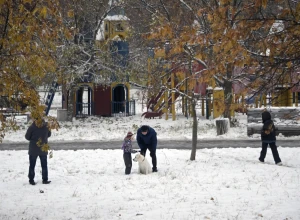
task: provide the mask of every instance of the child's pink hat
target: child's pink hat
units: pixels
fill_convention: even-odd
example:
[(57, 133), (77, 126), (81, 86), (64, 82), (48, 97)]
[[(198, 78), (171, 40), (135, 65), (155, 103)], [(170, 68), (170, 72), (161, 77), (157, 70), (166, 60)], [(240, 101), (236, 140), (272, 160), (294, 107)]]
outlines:
[(130, 132), (128, 132), (126, 137), (128, 137), (128, 138), (134, 135), (133, 133), (129, 131)]

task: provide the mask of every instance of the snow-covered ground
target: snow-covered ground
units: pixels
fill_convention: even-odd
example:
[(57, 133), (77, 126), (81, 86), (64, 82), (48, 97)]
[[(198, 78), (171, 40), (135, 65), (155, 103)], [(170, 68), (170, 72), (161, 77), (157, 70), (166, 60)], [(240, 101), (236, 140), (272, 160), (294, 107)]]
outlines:
[[(27, 151), (0, 151), (0, 220), (35, 220), (65, 220), (90, 219), (94, 220), (135, 219), (163, 220), (176, 219), (180, 220), (201, 219), (207, 220), (224, 219), (232, 220), (241, 219), (300, 220), (300, 148), (287, 148), (279, 147), (279, 154), (285, 166), (276, 166), (273, 161), (271, 151), (268, 152), (265, 164), (259, 163), (257, 159), (261, 150), (256, 148), (197, 149), (196, 161), (190, 161), (190, 150), (157, 149), (158, 165), (158, 173), (152, 173), (148, 175), (141, 175), (137, 173), (137, 163), (133, 162), (132, 173), (128, 175), (124, 175), (125, 168), (122, 156), (122, 150), (102, 150), (54, 151), (54, 157), (48, 160), (50, 185), (41, 184), (41, 169), (38, 161), (36, 168), (36, 186), (29, 185), (27, 175), (29, 165)], [(159, 139), (191, 139), (192, 121), (178, 114), (176, 121), (160, 119), (144, 119), (140, 117), (143, 110), (142, 106), (137, 106), (137, 116), (122, 118), (91, 118), (69, 122), (61, 122), (61, 129), (53, 132), (53, 136), (49, 139), (51, 147), (51, 141), (102, 140), (120, 140), (120, 147), (125, 134), (129, 131), (135, 132), (140, 125), (147, 124), (156, 129)], [(216, 135), (215, 121), (199, 118), (199, 126), (198, 139), (205, 139), (248, 139), (246, 132), (246, 116), (239, 114), (237, 118), (240, 126), (230, 129), (228, 133), (220, 136)], [(7, 133), (4, 142), (26, 142), (24, 137), (28, 124), (20, 123), (21, 130)], [(59, 106), (60, 99), (57, 95), (55, 103)], [(55, 116), (56, 110), (52, 109), (50, 114)], [(152, 163), (148, 152), (147, 159)], [(137, 148), (135, 141), (132, 145)], [(260, 138), (255, 135), (254, 139)]]
[(105, 220), (124, 219), (148, 219), (163, 220), (176, 219), (180, 220), (201, 219), (243, 219), (296, 220), (300, 219), (300, 173), (299, 148), (279, 148), (279, 154), (287, 166), (279, 166), (273, 165), (272, 157), (269, 151), (265, 165), (257, 162), (259, 150), (251, 148), (241, 149), (202, 149), (197, 151), (197, 161), (189, 161), (190, 150), (175, 150), (161, 149), (157, 151), (159, 172), (148, 175), (141, 175), (137, 173), (137, 164), (133, 163), (132, 174), (124, 175), (124, 166), (121, 150), (92, 150), (70, 151), (55, 151), (53, 158), (48, 160), (50, 185), (42, 185), (41, 180), (41, 169), (38, 162), (36, 169), (36, 177), (37, 185), (33, 186), (28, 184), (27, 176), (28, 162), (27, 151), (0, 151), (1, 164), (0, 169), (0, 220), (36, 219), (43, 220), (54, 220), (101, 219)]

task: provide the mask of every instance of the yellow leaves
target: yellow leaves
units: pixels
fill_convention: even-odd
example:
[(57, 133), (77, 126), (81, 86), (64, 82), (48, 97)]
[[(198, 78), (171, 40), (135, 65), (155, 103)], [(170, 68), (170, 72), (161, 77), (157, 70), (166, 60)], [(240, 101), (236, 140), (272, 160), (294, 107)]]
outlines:
[(233, 49), (233, 44), (231, 40), (230, 40), (226, 42), (224, 47), (225, 51), (229, 51)]
[(241, 55), (243, 56), (241, 57), (247, 57), (248, 55), (248, 54), (247, 50), (243, 50)]
[(47, 14), (47, 8), (46, 7), (42, 7), (41, 11), (40, 12), (40, 16), (43, 16), (41, 17), (46, 18)]
[(23, 93), (23, 96), (26, 98), (30, 98), (31, 96), (31, 92), (29, 90), (25, 90)]
[(198, 8), (197, 14), (199, 17), (204, 16), (202, 15), (206, 14), (206, 10), (204, 8), (200, 8), (199, 10)]
[(36, 141), (37, 146), (41, 147), (43, 143), (42, 144), (42, 139), (40, 137), (37, 142)]
[(149, 39), (156, 39), (158, 38), (162, 40), (168, 40), (173, 38), (173, 30), (170, 24), (166, 23), (164, 24), (160, 25), (162, 26), (155, 27), (147, 37)]
[(181, 36), (181, 40), (185, 42), (188, 42), (190, 40), (191, 36), (189, 34), (185, 33), (182, 35)]
[(165, 50), (160, 48), (155, 48), (155, 51), (154, 52), (156, 57), (165, 57)]
[(70, 17), (70, 18), (74, 17), (74, 11), (73, 10), (69, 10), (67, 13), (68, 17)]
[(41, 148), (42, 151), (47, 152), (49, 151), (50, 147), (49, 145), (45, 143), (45, 144), (42, 145)]
[(268, 0), (256, 0), (255, 5), (255, 7), (260, 8), (258, 7), (263, 7), (265, 9), (267, 6)]
[(231, 0), (220, 0), (220, 4), (222, 5), (226, 5), (231, 3), (233, 1)]
[(262, 7), (265, 8), (266, 8), (268, 0), (262, 0)]
[(50, 130), (54, 130), (52, 129), (58, 130), (60, 127), (58, 122), (56, 118), (51, 116), (47, 116), (48, 122), (48, 126)]
[(295, 12), (295, 16), (296, 20), (298, 20), (299, 22), (300, 18), (300, 2), (298, 3), (297, 3)]
[(179, 81), (183, 81), (185, 79), (186, 75), (186, 73), (182, 71), (178, 71), (180, 72), (176, 72), (176, 76), (178, 80), (179, 78)]
[(47, 17), (47, 12), (48, 14), (47, 7), (45, 6), (41, 7), (40, 9), (40, 7), (36, 7), (33, 12), (33, 16), (34, 15), (36, 16), (38, 13), (39, 17), (40, 17), (44, 19)]
[(291, 68), (293, 64), (291, 61), (286, 64), (288, 68)]
[(203, 59), (203, 55), (202, 54), (198, 54), (194, 57), (198, 60), (202, 60)]
[(70, 40), (73, 36), (71, 32), (69, 30), (65, 29), (64, 32), (64, 36), (68, 39)]
[(220, 50), (220, 48), (216, 43), (213, 47), (213, 51), (214, 53), (218, 53)]
[(195, 85), (196, 82), (194, 81), (189, 83), (188, 84), (188, 90), (190, 91), (194, 89)]
[(211, 23), (213, 20), (214, 16), (212, 14), (208, 14), (208, 19)]
[[(50, 150), (50, 146), (46, 143), (43, 143), (41, 139), (42, 138), (39, 138), (36, 144), (37, 144), (37, 146), (41, 148), (42, 151), (47, 152)], [(36, 123), (39, 123), (37, 120)], [(37, 126), (39, 127), (38, 124)]]
[(37, 15), (36, 14), (39, 10), (38, 6), (37, 8), (36, 6), (32, 13), (33, 15)]
[(183, 52), (184, 50), (182, 46), (181, 45), (181, 44), (177, 45), (172, 48), (172, 53), (175, 54), (179, 54)]
[(171, 39), (173, 35), (172, 34), (172, 29), (168, 24), (163, 26), (162, 26), (160, 30), (160, 33), (161, 37), (165, 38), (166, 39)]

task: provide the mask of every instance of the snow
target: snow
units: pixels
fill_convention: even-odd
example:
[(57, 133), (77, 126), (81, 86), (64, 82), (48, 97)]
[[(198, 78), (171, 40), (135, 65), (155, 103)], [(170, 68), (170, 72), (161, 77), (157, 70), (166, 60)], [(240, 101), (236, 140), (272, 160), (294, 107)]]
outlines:
[[(191, 150), (178, 150), (162, 149), (158, 148), (157, 152), (158, 164), (158, 172), (147, 175), (137, 174), (138, 163), (133, 162), (132, 172), (129, 176), (124, 174), (125, 168), (122, 155), (122, 150), (55, 150), (53, 158), (48, 159), (49, 177), (51, 184), (45, 186), (41, 182), (41, 169), (39, 161), (36, 167), (36, 186), (29, 185), (27, 175), (29, 165), (27, 151), (0, 151), (0, 177), (0, 220), (34, 219), (47, 220), (57, 219), (61, 220), (94, 219), (112, 220), (117, 219), (157, 219), (161, 220), (174, 219), (182, 220), (199, 219), (300, 219), (300, 163), (299, 158), (300, 148), (289, 148), (279, 147), (278, 151), (285, 166), (275, 166), (270, 149), (269, 150), (264, 164), (257, 161), (261, 149), (253, 148), (197, 149), (195, 162), (190, 160)], [(142, 119), (141, 114), (145, 108), (137, 99), (137, 115), (130, 117), (99, 118), (95, 117), (71, 122), (60, 122), (61, 129), (53, 132), (50, 142), (59, 141), (120, 140), (120, 146), (124, 137), (128, 131), (135, 132), (140, 125), (147, 124), (155, 128), (158, 134), (158, 140), (168, 139), (173, 140), (190, 140), (192, 135), (192, 119), (184, 117), (178, 113), (176, 121), (160, 119)], [(249, 139), (246, 134), (246, 115), (238, 114), (239, 127), (230, 128), (228, 134), (216, 136), (215, 120), (209, 120), (199, 117), (199, 127), (198, 138), (200, 144), (202, 139)], [(21, 128), (18, 132), (8, 132), (3, 142), (25, 142), (24, 135), (29, 124), (19, 121)], [(52, 106), (59, 108), (61, 99), (58, 92)], [(135, 99), (139, 96), (137, 91), (131, 93)], [(56, 112), (55, 108), (50, 111), (51, 115), (55, 116)], [(138, 149), (137, 143), (133, 141), (133, 148)], [(147, 158), (151, 165), (151, 159), (147, 151)], [(258, 136), (252, 138), (258, 140)]]
[(97, 30), (96, 40), (101, 41), (105, 39), (104, 36), (105, 29), (105, 25), (103, 21), (102, 20), (102, 24), (101, 22), (98, 32)]
[(105, 20), (112, 21), (123, 21), (130, 20), (127, 16), (123, 15), (108, 15), (105, 19)]
[(284, 26), (284, 22), (281, 20), (276, 20), (271, 27), (269, 33), (270, 35), (273, 34), (279, 33), (283, 31), (284, 31), (285, 27)]
[(213, 90), (217, 91), (218, 90), (225, 90), (221, 87), (215, 87)]

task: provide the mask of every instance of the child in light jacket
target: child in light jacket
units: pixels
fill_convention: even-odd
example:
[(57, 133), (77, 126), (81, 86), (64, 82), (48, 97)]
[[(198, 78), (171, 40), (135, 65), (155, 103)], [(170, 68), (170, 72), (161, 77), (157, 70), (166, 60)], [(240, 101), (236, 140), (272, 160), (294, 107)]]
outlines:
[(128, 175), (131, 173), (132, 163), (132, 158), (131, 153), (135, 153), (138, 152), (132, 149), (132, 144), (133, 134), (132, 132), (128, 132), (125, 138), (122, 146), (123, 152), (123, 157), (125, 165), (125, 174)]

